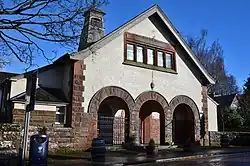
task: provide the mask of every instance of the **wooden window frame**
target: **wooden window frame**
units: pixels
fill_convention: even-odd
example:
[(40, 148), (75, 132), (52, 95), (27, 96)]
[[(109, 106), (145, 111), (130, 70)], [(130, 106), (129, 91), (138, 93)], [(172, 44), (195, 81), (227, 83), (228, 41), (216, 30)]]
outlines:
[[(147, 37), (125, 32), (124, 35), (124, 60), (123, 64), (124, 64), (141, 67), (156, 70), (164, 71), (177, 74), (176, 67), (176, 52), (174, 48), (169, 43), (161, 42), (163, 41), (154, 40), (152, 43), (152, 39)], [(127, 45), (129, 44), (133, 45), (134, 49), (134, 60), (128, 60), (127, 57)], [(143, 63), (139, 62), (137, 62), (137, 47), (142, 47), (143, 49)], [(147, 53), (147, 49), (152, 49), (153, 51), (153, 57), (154, 57), (153, 61), (153, 65), (149, 64), (147, 64), (147, 60), (148, 56)], [(172, 68), (167, 68), (166, 65), (166, 53), (172, 54), (171, 58)], [(158, 52), (163, 52), (163, 67), (159, 66), (158, 65)]]

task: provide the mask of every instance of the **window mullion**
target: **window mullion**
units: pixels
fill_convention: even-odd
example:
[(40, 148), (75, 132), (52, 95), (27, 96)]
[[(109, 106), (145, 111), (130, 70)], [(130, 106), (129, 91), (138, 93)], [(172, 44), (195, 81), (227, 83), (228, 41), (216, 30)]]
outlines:
[(166, 68), (166, 54), (167, 53), (163, 52), (163, 67)]
[(143, 53), (143, 59), (145, 64), (147, 64), (147, 48), (148, 47), (144, 46)]
[(138, 45), (134, 44), (134, 61), (137, 62), (137, 46)]
[(157, 66), (158, 66), (158, 60), (157, 49), (154, 49), (154, 53), (152, 54), (154, 54), (153, 59), (154, 57), (154, 65)]

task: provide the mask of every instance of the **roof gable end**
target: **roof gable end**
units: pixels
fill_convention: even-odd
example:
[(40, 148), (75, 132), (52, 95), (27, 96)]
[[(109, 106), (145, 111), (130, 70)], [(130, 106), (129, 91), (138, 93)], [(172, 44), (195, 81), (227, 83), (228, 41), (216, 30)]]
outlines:
[(209, 83), (214, 84), (215, 82), (213, 78), (212, 78), (196, 56), (189, 47), (185, 41), (170, 21), (166, 15), (158, 5), (155, 5), (140, 14), (108, 34), (104, 37), (92, 45), (85, 49), (79, 52), (74, 53), (71, 55), (71, 59), (78, 60), (82, 60), (89, 56), (91, 53), (97, 50), (107, 44), (111, 41), (125, 32), (131, 28), (145, 19), (148, 18), (154, 14), (157, 13), (165, 24), (169, 29), (174, 36), (184, 49), (201, 72)]

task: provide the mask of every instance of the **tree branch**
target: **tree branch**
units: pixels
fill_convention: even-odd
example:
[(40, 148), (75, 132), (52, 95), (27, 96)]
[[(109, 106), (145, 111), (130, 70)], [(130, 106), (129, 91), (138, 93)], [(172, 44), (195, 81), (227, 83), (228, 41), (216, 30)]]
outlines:
[(0, 36), (0, 37), (7, 46), (16, 57), (20, 62), (24, 62), (18, 55), (12, 47), (10, 46), (8, 41), (6, 40), (5, 39), (2, 35), (1, 33)]

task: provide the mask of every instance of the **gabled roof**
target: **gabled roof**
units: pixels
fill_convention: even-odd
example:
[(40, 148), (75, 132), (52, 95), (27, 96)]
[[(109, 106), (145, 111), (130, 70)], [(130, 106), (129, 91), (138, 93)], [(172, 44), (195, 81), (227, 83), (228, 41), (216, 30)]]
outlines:
[(140, 22), (156, 13), (157, 13), (168, 28), (187, 53), (198, 68), (205, 77), (209, 83), (214, 84), (216, 84), (214, 80), (207, 71), (190, 48), (182, 37), (170, 21), (166, 15), (158, 5), (154, 5), (129, 21), (124, 24), (105, 36), (101, 39), (95, 43), (83, 50), (72, 54), (71, 58), (77, 60), (82, 60), (89, 56), (93, 52), (97, 50), (107, 44), (114, 39), (119, 36), (123, 33), (139, 23)]
[(51, 64), (46, 65), (30, 71), (20, 74), (17, 74), (10, 77), (9, 78), (13, 80), (16, 80), (24, 78), (28, 75), (36, 70), (39, 72), (37, 73), (41, 73), (47, 71), (56, 67), (59, 65), (62, 65), (70, 61), (71, 60), (70, 58), (70, 54), (67, 53), (65, 54), (64, 55), (60, 57)]
[[(52, 88), (42, 87), (38, 87), (36, 90), (36, 101), (41, 102), (59, 103), (67, 103), (67, 101), (65, 96), (61, 89)], [(10, 99), (13, 101), (25, 101), (25, 97), (26, 93), (24, 92)]]
[(212, 98), (222, 107), (226, 107), (230, 106), (237, 95), (238, 94), (229, 94), (231, 95), (216, 96)]
[(19, 75), (20, 74), (14, 73), (4, 72), (0, 72), (0, 83), (1, 83), (6, 79)]

